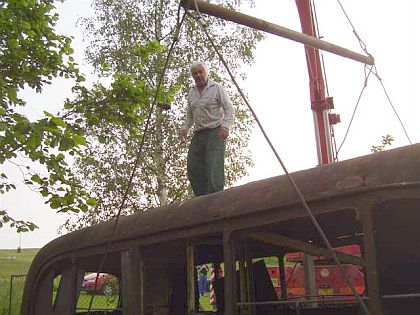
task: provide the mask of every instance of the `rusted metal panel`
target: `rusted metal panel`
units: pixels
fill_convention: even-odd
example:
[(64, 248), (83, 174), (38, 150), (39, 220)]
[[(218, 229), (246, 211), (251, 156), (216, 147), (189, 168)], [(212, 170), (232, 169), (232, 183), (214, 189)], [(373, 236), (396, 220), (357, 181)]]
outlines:
[(75, 314), (76, 301), (75, 298), (76, 287), (76, 283), (75, 279), (77, 279), (75, 266), (63, 270), (61, 277), (59, 289), (55, 298), (54, 309), (54, 314), (61, 315), (71, 315)]
[(367, 276), (367, 285), (369, 298), (369, 309), (372, 315), (384, 315), (383, 311), (379, 280), (377, 255), (376, 254), (375, 235), (374, 224), (372, 218), (372, 209), (367, 208), (363, 209), (362, 208), (361, 217), (363, 225), (363, 233), (365, 258), (367, 261), (367, 266), (366, 270)]
[[(181, 238), (222, 232), (228, 226), (230, 230), (246, 229), (266, 224), (301, 218), (306, 216), (293, 189), (285, 176), (278, 176), (212, 194), (195, 198), (182, 202), (172, 204), (134, 215), (120, 218), (116, 231), (111, 250), (120, 250), (136, 244), (149, 244)], [(317, 214), (346, 209), (357, 208), (364, 203), (371, 205), (381, 200), (407, 197), (420, 198), (420, 144), (409, 146), (293, 173), (291, 175), (295, 180), (313, 211)], [(110, 237), (114, 222), (111, 220), (61, 237), (53, 241), (40, 250), (31, 267), (24, 296), (23, 310), (37, 283), (41, 281), (40, 277), (45, 269), (55, 262), (54, 260), (85, 253), (90, 255), (103, 252)]]
[(285, 264), (284, 257), (280, 256), (281, 257), (277, 257), (278, 259), (280, 279), (281, 291), (281, 297), (282, 299), (286, 299), (287, 297), (286, 273), (285, 268)]
[(141, 305), (142, 300), (141, 295), (141, 286), (143, 285), (142, 280), (140, 276), (141, 269), (140, 256), (137, 248), (133, 248), (135, 249), (128, 250), (121, 253), (121, 281), (123, 285), (121, 289), (121, 293), (123, 304), (123, 310), (124, 314), (142, 314), (142, 309), (144, 306), (144, 301)]
[(224, 296), (224, 302), (225, 300), (224, 309), (224, 314), (229, 315), (233, 315), (237, 314), (236, 304), (235, 283), (235, 259), (234, 261), (235, 254), (232, 235), (229, 231), (225, 231), (223, 235), (223, 254), (225, 267)]
[[(247, 249), (246, 257), (247, 275), (248, 291), (248, 295), (247, 297), (248, 301), (255, 301), (255, 293), (253, 284), (255, 279), (254, 278), (253, 270), (252, 265), (252, 258), (248, 255), (248, 251)], [(249, 310), (251, 315), (255, 315), (256, 314), (256, 310), (255, 305), (249, 307)]]
[(139, 278), (140, 284), (139, 282), (140, 288), (140, 310), (139, 315), (145, 315), (146, 313), (146, 273), (145, 268), (146, 270), (144, 254), (140, 252), (139, 257), (139, 266), (138, 264), (139, 272)]
[[(204, 226), (209, 223), (262, 212), (271, 209), (279, 209), (292, 203), (300, 203), (295, 192), (284, 175), (254, 182), (215, 193), (168, 205), (126, 217), (121, 217), (116, 230), (114, 241), (134, 239), (157, 233), (163, 233), (183, 228), (193, 228), (197, 225)], [(338, 195), (379, 189), (383, 186), (396, 183), (406, 183), (415, 182), (420, 183), (420, 144), (387, 151), (358, 158), (321, 166), (308, 170), (291, 173), (306, 200), (327, 199), (331, 200)], [(105, 245), (110, 236), (114, 220), (110, 221), (66, 235), (53, 241), (41, 250), (39, 255), (51, 256), (53, 254), (100, 244), (102, 240)]]
[(196, 298), (195, 300), (196, 294), (196, 288), (195, 281), (196, 283), (194, 256), (194, 244), (191, 242), (187, 242), (186, 254), (187, 276), (187, 306), (188, 314), (192, 314), (196, 312), (196, 303), (195, 305)]
[[(304, 281), (305, 291), (307, 295), (312, 296), (316, 296), (317, 294), (317, 290), (315, 282), (315, 264), (314, 257), (309, 255), (304, 254), (303, 257), (304, 277)], [(315, 308), (317, 307), (317, 303), (315, 302), (309, 302), (305, 305), (310, 308)]]
[(239, 252), (239, 294), (239, 298), (240, 302), (246, 302), (249, 295), (248, 294), (249, 285), (248, 278), (248, 272), (246, 264), (246, 247), (241, 245), (238, 250)]
[[(34, 309), (28, 309), (22, 313), (24, 314), (43, 315), (54, 315), (52, 307), (53, 286), (54, 274), (52, 270), (48, 273), (43, 275), (43, 277), (40, 282), (36, 289), (31, 292), (31, 299), (28, 301), (32, 301), (31, 305)], [(35, 289), (33, 286), (31, 289)]]
[(374, 65), (374, 58), (371, 56), (367, 56), (351, 51), (347, 49), (302, 33), (256, 18), (230, 9), (225, 8), (219, 5), (215, 5), (202, 0), (183, 0), (180, 5), (187, 9), (195, 10), (195, 5), (196, 3), (200, 12), (243, 25), (262, 31), (279, 36), (316, 48), (357, 61), (370, 65)]

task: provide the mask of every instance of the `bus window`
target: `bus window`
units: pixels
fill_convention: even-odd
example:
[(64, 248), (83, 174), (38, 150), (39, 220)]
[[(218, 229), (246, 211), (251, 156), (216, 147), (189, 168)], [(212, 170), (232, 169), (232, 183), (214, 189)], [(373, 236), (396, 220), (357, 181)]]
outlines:
[[(352, 291), (341, 274), (340, 270), (333, 260), (321, 256), (319, 257), (314, 257), (315, 269), (315, 282), (317, 293), (320, 297), (324, 297), (326, 300), (345, 295), (352, 295)], [(285, 254), (285, 277), (288, 297), (301, 297), (306, 295), (305, 288), (305, 278), (303, 262), (304, 253), (300, 252), (294, 252)], [(352, 283), (358, 294), (362, 295), (365, 290), (365, 280), (362, 266), (347, 264), (342, 264), (345, 273)], [(335, 248), (336, 252), (339, 252), (357, 257), (361, 256), (360, 246), (354, 244)]]
[[(264, 257), (266, 258), (261, 258), (263, 259), (273, 287), (275, 291), (278, 298), (282, 298), (281, 285), (281, 275), (279, 263), (279, 257)], [(262, 259), (255, 259), (252, 261), (256, 262)]]
[(276, 312), (283, 306), (263, 305), (259, 305), (260, 302), (273, 302), (278, 301), (280, 292), (277, 289), (277, 285), (280, 283), (278, 269), (279, 271), (279, 266), (277, 257), (262, 257), (249, 260), (250, 266), (248, 266), (247, 262), (239, 260), (238, 267), (239, 302), (254, 302), (258, 303), (252, 306), (243, 306), (239, 307), (240, 313), (247, 314), (253, 310), (255, 311), (255, 314), (272, 314), (272, 312)]
[(208, 240), (201, 240), (192, 244), (187, 244), (188, 278), (188, 302), (190, 312), (199, 313), (204, 313), (223, 312), (224, 296), (224, 276), (223, 253), (223, 248), (221, 244), (221, 240), (210, 239)]
[(152, 246), (140, 249), (140, 253), (145, 261), (144, 275), (145, 279), (144, 290), (145, 315), (150, 315), (185, 314), (187, 294), (186, 291), (187, 284), (186, 279), (185, 240), (177, 241), (159, 244), (155, 244)]
[(52, 301), (52, 305), (55, 305), (57, 297), (57, 293), (59, 290), (60, 285), (61, 281), (61, 274), (57, 275), (56, 275), (53, 280), (53, 288)]
[(99, 273), (99, 277), (97, 271), (85, 272), (81, 285), (81, 288), (76, 307), (76, 312), (78, 313), (85, 312), (89, 310), (102, 311), (107, 311), (107, 312), (118, 309), (119, 301), (119, 283), (118, 279), (115, 275), (108, 273)]

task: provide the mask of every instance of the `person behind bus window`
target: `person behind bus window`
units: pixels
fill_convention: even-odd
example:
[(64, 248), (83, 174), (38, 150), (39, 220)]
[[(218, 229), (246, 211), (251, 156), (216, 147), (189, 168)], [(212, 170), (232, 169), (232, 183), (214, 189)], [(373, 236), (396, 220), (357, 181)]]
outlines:
[(199, 294), (200, 296), (204, 295), (207, 291), (207, 277), (208, 269), (207, 265), (202, 265), (198, 270), (198, 284)]

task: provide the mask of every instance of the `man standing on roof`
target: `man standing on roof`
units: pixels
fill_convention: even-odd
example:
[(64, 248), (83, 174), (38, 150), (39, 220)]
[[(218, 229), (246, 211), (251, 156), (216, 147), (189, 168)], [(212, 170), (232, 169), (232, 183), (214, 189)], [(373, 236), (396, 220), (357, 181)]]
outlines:
[(224, 163), (226, 143), (227, 138), (234, 119), (234, 110), (229, 97), (222, 86), (208, 78), (209, 70), (204, 62), (194, 62), (190, 68), (192, 76), (195, 82), (195, 86), (189, 91), (187, 98), (188, 103), (186, 111), (186, 118), (181, 128), (180, 135), (182, 142), (186, 139), (188, 130), (194, 125), (194, 133), (189, 148), (187, 162), (187, 174), (194, 193), (197, 196), (208, 194), (214, 192), (223, 190), (225, 181), (224, 170)]

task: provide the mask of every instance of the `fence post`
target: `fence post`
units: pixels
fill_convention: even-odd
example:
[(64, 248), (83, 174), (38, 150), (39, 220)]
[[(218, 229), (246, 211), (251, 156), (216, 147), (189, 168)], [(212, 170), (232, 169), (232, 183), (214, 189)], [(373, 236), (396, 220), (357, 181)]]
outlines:
[(10, 283), (9, 298), (9, 315), (11, 315), (11, 307), (12, 295), (13, 279), (13, 275), (11, 275), (10, 278)]
[[(26, 280), (26, 275), (11, 275), (10, 278), (9, 300), (8, 311), (8, 315), (16, 315), (20, 314), (20, 311), (23, 293), (24, 284)], [(20, 279), (18, 278), (23, 278), (23, 286), (21, 282), (16, 284), (16, 279)]]

